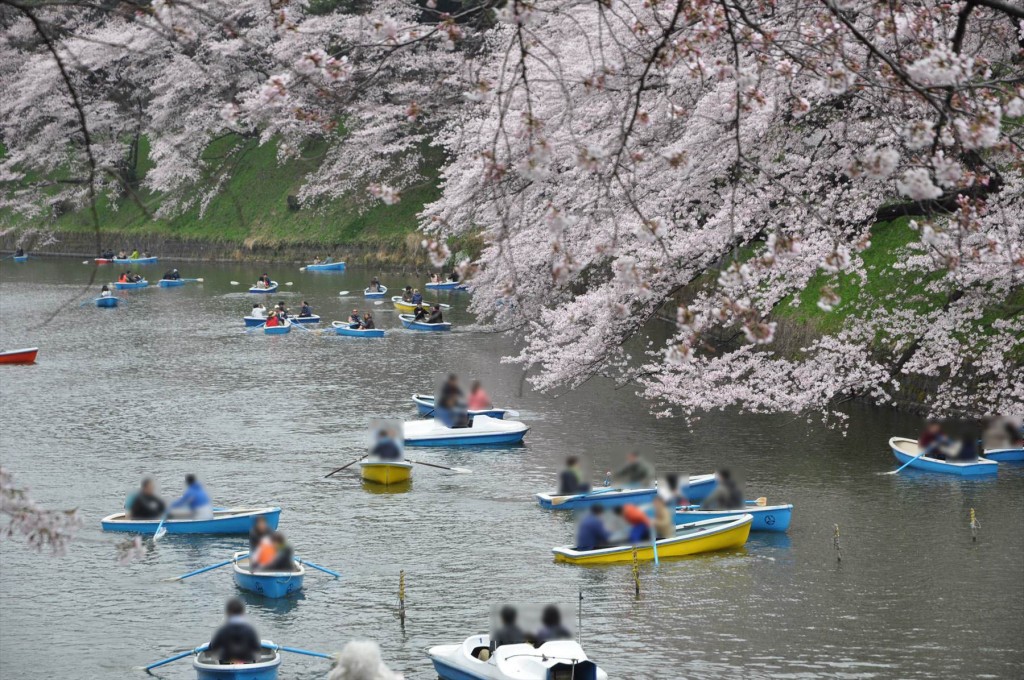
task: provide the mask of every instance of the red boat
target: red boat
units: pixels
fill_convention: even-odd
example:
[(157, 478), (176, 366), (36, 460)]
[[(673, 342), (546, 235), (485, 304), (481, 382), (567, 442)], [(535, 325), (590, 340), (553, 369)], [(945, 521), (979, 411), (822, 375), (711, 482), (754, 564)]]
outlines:
[(4, 351), (0, 352), (0, 364), (30, 364), (35, 362), (38, 351), (38, 347)]
[(114, 260), (113, 259), (105, 258), (95, 258), (94, 260), (96, 264), (112, 264)]

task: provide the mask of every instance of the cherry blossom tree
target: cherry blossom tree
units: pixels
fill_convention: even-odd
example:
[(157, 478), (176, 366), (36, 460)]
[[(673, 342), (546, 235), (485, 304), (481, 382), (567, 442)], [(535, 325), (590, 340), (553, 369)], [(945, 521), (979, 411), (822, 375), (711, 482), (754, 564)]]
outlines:
[(5, 468), (0, 467), (0, 514), (7, 519), (6, 525), (0, 528), (0, 536), (6, 539), (18, 536), (23, 537), (31, 548), (38, 551), (48, 550), (57, 555), (64, 554), (68, 545), (81, 524), (81, 518), (76, 510), (62, 511), (48, 510), (38, 505), (31, 497), (27, 489), (16, 484), (12, 474)]
[[(665, 413), (691, 414), (719, 407), (833, 414), (837, 403), (858, 396), (886, 403), (909, 381), (924, 385), (924, 405), (935, 414), (1023, 413), (1024, 383), (1018, 379), (1024, 334), (1024, 234), (1022, 158), (1024, 8), (1004, 0), (889, 0), (587, 0), (343, 3), (310, 7), (296, 1), (124, 4), (103, 8), (0, 0), (5, 37), (0, 47), (0, 82), (19, 96), (0, 103), (0, 133), (9, 152), (0, 166), (0, 182), (16, 186), (0, 207), (39, 211), (62, 199), (88, 203), (97, 192), (131, 193), (123, 168), (138, 135), (150, 139), (152, 168), (142, 185), (166, 195), (159, 211), (173, 212), (214, 195), (243, 151), (213, 161), (203, 151), (224, 135), (276, 144), (282, 158), (299, 153), (311, 139), (328, 144), (327, 158), (308, 177), (299, 197), (309, 208), (366, 186), (368, 201), (396, 202), (419, 177), (420, 151), (429, 143), (445, 149), (443, 196), (421, 213), (425, 244), (438, 266), (452, 257), (445, 244), (453, 236), (482, 234), (486, 244), (479, 259), (457, 263), (474, 287), (473, 308), (483, 321), (523, 338), (518, 360), (542, 390), (576, 386), (597, 374), (634, 384)], [(876, 222), (908, 217), (915, 234), (893, 265), (915, 289), (871, 298), (864, 258)], [(785, 310), (813, 288), (821, 313), (841, 315), (839, 328), (792, 347), (780, 342)], [(858, 301), (842, 299), (843, 282), (863, 283)], [(670, 322), (667, 338), (654, 319)]]

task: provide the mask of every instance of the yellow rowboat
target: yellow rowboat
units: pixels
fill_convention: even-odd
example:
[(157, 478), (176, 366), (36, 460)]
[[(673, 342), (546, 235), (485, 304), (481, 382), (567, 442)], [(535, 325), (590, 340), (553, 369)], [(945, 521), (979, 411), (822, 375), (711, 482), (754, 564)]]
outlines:
[[(744, 514), (736, 517), (703, 520), (676, 526), (676, 536), (656, 541), (659, 559), (691, 555), (739, 547), (745, 544), (749, 536), (753, 519), (752, 515)], [(576, 564), (608, 564), (633, 562), (633, 545), (624, 545), (592, 550), (578, 551), (571, 547), (553, 547), (555, 561)], [(638, 561), (654, 561), (654, 553), (650, 543), (636, 545)]]
[(369, 460), (360, 463), (362, 480), (386, 485), (407, 482), (412, 478), (412, 463), (404, 461), (379, 461)]
[[(403, 301), (401, 296), (393, 296), (391, 299), (396, 310), (406, 313), (413, 313), (416, 308), (415, 304)], [(425, 302), (421, 304), (425, 308), (429, 308), (429, 304)]]

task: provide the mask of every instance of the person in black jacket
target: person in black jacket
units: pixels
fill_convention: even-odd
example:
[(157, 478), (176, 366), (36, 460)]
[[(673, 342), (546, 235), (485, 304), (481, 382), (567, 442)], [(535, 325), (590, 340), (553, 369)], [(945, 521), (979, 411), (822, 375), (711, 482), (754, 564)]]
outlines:
[(741, 509), (745, 507), (745, 500), (742, 491), (728, 469), (723, 468), (716, 472), (717, 485), (713, 492), (704, 500), (700, 507), (701, 510), (730, 510)]
[(271, 540), (274, 546), (276, 553), (274, 558), (270, 563), (258, 568), (257, 570), (280, 572), (292, 571), (294, 568), (294, 550), (287, 542), (282, 532), (275, 532), (271, 534)]
[(153, 479), (147, 478), (142, 481), (140, 490), (132, 498), (129, 508), (129, 515), (130, 519), (147, 520), (158, 519), (164, 516), (166, 509), (165, 502), (155, 494)]
[(261, 649), (261, 640), (255, 628), (245, 617), (245, 606), (242, 601), (237, 598), (232, 598), (227, 602), (226, 611), (227, 620), (216, 632), (209, 646), (210, 653), (216, 657), (221, 664), (251, 663), (255, 661)]
[(571, 455), (566, 458), (566, 467), (560, 472), (559, 479), (558, 495), (572, 495), (589, 492), (591, 488), (584, 480), (584, 474), (579, 465), (579, 460), (577, 456)]
[(561, 614), (557, 606), (553, 605), (547, 605), (543, 610), (541, 619), (542, 625), (536, 636), (536, 645), (540, 645), (546, 642), (556, 640), (572, 640), (572, 633), (561, 623)]
[(491, 646), (492, 650), (504, 645), (519, 644), (526, 642), (526, 638), (525, 633), (516, 625), (517, 613), (515, 608), (507, 605), (501, 608), (499, 615), (502, 626), (491, 635)]
[(432, 324), (443, 323), (443, 318), (441, 310), (438, 304), (434, 304), (430, 312), (427, 322)]
[(249, 540), (250, 554), (254, 554), (264, 536), (269, 536), (272, 532), (264, 516), (258, 516), (255, 520), (253, 525), (249, 533)]

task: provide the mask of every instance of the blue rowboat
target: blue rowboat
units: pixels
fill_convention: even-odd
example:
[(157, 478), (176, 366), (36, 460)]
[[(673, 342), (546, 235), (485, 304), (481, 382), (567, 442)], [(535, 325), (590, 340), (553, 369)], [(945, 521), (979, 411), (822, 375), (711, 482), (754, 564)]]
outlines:
[(118, 306), (119, 299), (114, 296), (110, 296), (102, 297), (102, 296), (94, 299), (96, 306), (102, 308), (112, 308)]
[(351, 337), (374, 338), (381, 338), (385, 337), (385, 330), (376, 328), (372, 329), (359, 329), (358, 324), (335, 321), (331, 324), (337, 335)]
[(386, 294), (388, 290), (386, 286), (380, 285), (380, 290), (376, 291), (372, 291), (368, 288), (364, 289), (364, 297), (369, 298), (383, 298)]
[(172, 287), (184, 286), (186, 282), (184, 279), (160, 279), (158, 283), (159, 287), (165, 288)]
[[(134, 258), (126, 258), (122, 259), (116, 258), (112, 260), (114, 264), (122, 264), (145, 265), (157, 263), (158, 257), (152, 256), (154, 257)], [(100, 262), (101, 258), (97, 258), (97, 262)]]
[(966, 476), (976, 476), (997, 474), (999, 464), (995, 461), (982, 458), (976, 461), (965, 462), (949, 461), (932, 458), (928, 456), (922, 456), (915, 459), (921, 452), (916, 440), (899, 437), (894, 437), (889, 440), (890, 447), (895, 457), (902, 464), (909, 463), (909, 467), (927, 471)]
[(287, 320), (281, 325), (275, 326), (268, 326), (264, 325), (263, 329), (264, 335), (279, 335), (288, 334), (291, 330), (291, 322)]
[(249, 291), (251, 293), (264, 294), (268, 294), (276, 292), (278, 288), (278, 282), (274, 281), (271, 281), (271, 286), (264, 288), (260, 288), (255, 286), (250, 288)]
[(27, 255), (16, 256), (18, 255), (12, 256), (12, 257), (15, 262), (25, 262), (27, 261), (29, 256), (26, 254)]
[(1024, 448), (1009, 448), (1007, 449), (996, 449), (986, 450), (983, 455), (985, 459), (1001, 462), (1020, 462), (1024, 461)]
[(458, 289), (461, 284), (456, 281), (448, 281), (446, 282), (434, 283), (430, 282), (425, 284), (424, 287), (429, 290), (440, 291), (449, 291)]
[(289, 316), (288, 320), (293, 323), (308, 324), (315, 324), (320, 323), (321, 319), (322, 318), (318, 315), (313, 314), (309, 316)]
[(405, 445), (413, 446), (462, 446), (508, 444), (520, 443), (530, 428), (521, 422), (501, 420), (484, 416), (476, 416), (471, 419), (469, 427), (457, 428), (448, 427), (438, 419), (411, 421), (403, 423)]
[(193, 666), (196, 672), (197, 680), (276, 680), (281, 662), (281, 657), (275, 645), (269, 641), (262, 641), (263, 648), (254, 662), (245, 664), (221, 664), (219, 659), (205, 649), (209, 644), (202, 646), (202, 651), (193, 658)]
[(280, 598), (285, 597), (302, 589), (305, 574), (305, 570), (302, 564), (298, 562), (293, 562), (293, 570), (286, 572), (253, 572), (248, 557), (248, 551), (234, 553), (233, 573), (234, 581), (240, 589), (258, 594), (268, 598)]
[(138, 289), (145, 288), (149, 285), (147, 280), (143, 279), (143, 280), (136, 282), (115, 282), (114, 285), (117, 290)]
[(260, 326), (266, 322), (266, 317), (245, 316), (243, 319), (246, 327), (253, 327)]
[(414, 316), (410, 314), (400, 314), (399, 318), (405, 328), (418, 331), (450, 331), (451, 327), (451, 322), (435, 323), (420, 322), (414, 321)]
[(345, 271), (346, 266), (345, 262), (335, 262), (315, 264), (306, 265), (306, 271)]
[[(434, 412), (435, 397), (431, 395), (413, 394), (412, 399), (417, 406), (419, 414), (423, 416), (432, 416)], [(474, 410), (468, 411), (470, 416), (485, 415), (493, 418), (502, 419), (508, 413), (508, 409), (497, 408), (482, 410)]]
[[(227, 509), (215, 511), (213, 519), (202, 520), (196, 519), (182, 519), (168, 518), (163, 525), (169, 534), (248, 534), (257, 517), (263, 516), (272, 530), (277, 528), (281, 511), (279, 507)], [(160, 520), (138, 520), (126, 519), (124, 512), (110, 515), (102, 519), (101, 526), (104, 531), (123, 532), (151, 535), (155, 533), (160, 523)]]
[(643, 505), (652, 502), (656, 492), (654, 488), (636, 489), (626, 489), (609, 487), (575, 495), (559, 495), (555, 493), (539, 493), (535, 495), (541, 507), (546, 509), (561, 510), (576, 510), (599, 505), (609, 508), (627, 504)]
[(694, 475), (689, 477), (687, 483), (683, 485), (681, 492), (683, 496), (689, 500), (698, 502), (702, 501), (714, 491), (717, 486), (717, 481), (714, 474), (706, 474), (702, 475)]
[(751, 531), (776, 532), (786, 532), (790, 526), (793, 504), (784, 504), (769, 506), (757, 506), (755, 501), (747, 501), (745, 508), (733, 510), (725, 510), (703, 511), (699, 509), (700, 505), (682, 506), (676, 508), (674, 518), (677, 525), (708, 519), (717, 519), (737, 517), (746, 514), (752, 515), (754, 519), (751, 526)]

